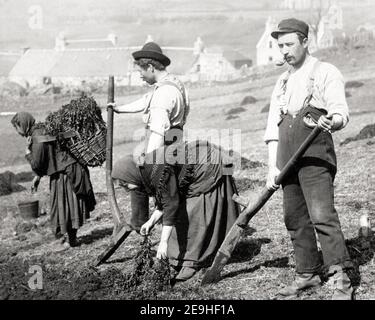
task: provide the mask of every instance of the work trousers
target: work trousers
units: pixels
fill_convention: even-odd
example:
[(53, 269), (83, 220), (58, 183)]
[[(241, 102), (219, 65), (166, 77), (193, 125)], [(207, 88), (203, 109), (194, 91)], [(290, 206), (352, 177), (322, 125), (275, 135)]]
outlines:
[[(326, 268), (335, 265), (339, 265), (345, 269), (353, 266), (346, 246), (338, 215), (334, 206), (334, 190), (333, 183), (336, 172), (336, 158), (331, 134), (327, 132), (321, 132), (309, 148), (296, 164), (291, 172), (282, 183), (283, 195), (284, 221), (291, 238), (295, 255), (297, 273), (315, 273), (323, 266), (318, 250), (316, 234), (320, 243), (323, 256), (323, 262)], [(277, 164), (280, 171), (312, 130), (302, 121), (306, 112), (295, 115), (283, 115), (279, 128), (279, 139), (277, 155)]]

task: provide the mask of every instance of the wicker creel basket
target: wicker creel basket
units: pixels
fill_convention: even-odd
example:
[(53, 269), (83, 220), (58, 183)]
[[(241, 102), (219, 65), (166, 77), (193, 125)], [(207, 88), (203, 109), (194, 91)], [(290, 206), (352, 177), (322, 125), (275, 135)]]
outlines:
[(68, 140), (67, 147), (72, 155), (83, 165), (92, 167), (101, 166), (104, 162), (106, 158), (106, 129), (102, 129), (98, 131), (88, 139), (83, 140), (77, 136)]

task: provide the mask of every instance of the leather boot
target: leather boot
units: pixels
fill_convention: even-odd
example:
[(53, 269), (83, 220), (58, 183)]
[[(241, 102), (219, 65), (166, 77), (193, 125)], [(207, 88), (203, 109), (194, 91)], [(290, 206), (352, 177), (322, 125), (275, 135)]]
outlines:
[(185, 281), (191, 278), (197, 273), (197, 269), (189, 267), (182, 267), (181, 269), (175, 278), (176, 281)]
[(77, 239), (76, 235), (77, 233), (77, 229), (70, 229), (72, 230), (68, 230), (68, 239), (70, 247), (74, 247), (77, 246)]
[(333, 295), (332, 296), (332, 300), (353, 300), (353, 296), (354, 290), (351, 284), (351, 282), (347, 274), (342, 268), (341, 266), (335, 265), (336, 266), (331, 266), (328, 273), (330, 277), (329, 281), (333, 287), (334, 291)]
[(321, 280), (319, 276), (319, 275), (311, 273), (300, 273), (302, 274), (297, 274), (297, 275), (294, 281), (288, 286), (279, 291), (279, 295), (286, 297), (297, 296), (300, 292), (309, 288), (316, 287), (321, 285)]

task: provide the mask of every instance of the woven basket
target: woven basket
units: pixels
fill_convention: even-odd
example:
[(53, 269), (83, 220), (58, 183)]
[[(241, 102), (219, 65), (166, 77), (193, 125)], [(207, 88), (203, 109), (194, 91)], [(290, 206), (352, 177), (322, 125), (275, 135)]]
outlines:
[(83, 165), (92, 167), (101, 166), (104, 162), (106, 158), (106, 129), (101, 129), (103, 130), (98, 131), (92, 136), (87, 140), (80, 139), (77, 137), (71, 138), (67, 144), (67, 146), (72, 155)]

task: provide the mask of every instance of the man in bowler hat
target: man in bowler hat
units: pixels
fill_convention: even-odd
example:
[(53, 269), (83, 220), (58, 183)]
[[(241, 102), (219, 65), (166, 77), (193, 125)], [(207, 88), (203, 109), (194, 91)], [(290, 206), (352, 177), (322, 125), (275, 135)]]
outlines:
[[(272, 94), (267, 126), (264, 139), (268, 146), (269, 158), (269, 168), (267, 187), (274, 190), (280, 187), (274, 183), (277, 175), (315, 126), (319, 126), (322, 131), (302, 157), (295, 165), (291, 174), (282, 182), (284, 219), (286, 227), (290, 234), (294, 250), (297, 276), (292, 283), (280, 291), (281, 296), (295, 296), (305, 289), (321, 285), (320, 274), (324, 265), (333, 288), (332, 300), (352, 300), (353, 290), (347, 271), (352, 265), (341, 228), (339, 218), (334, 206), (334, 192), (333, 183), (337, 169), (336, 157), (332, 137), (332, 133), (345, 127), (349, 119), (348, 107), (346, 101), (343, 76), (337, 68), (331, 64), (320, 61), (308, 53), (308, 25), (304, 22), (293, 18), (281, 21), (271, 36), (277, 40), (280, 51), (289, 68), (279, 78)], [(323, 261), (318, 250), (316, 234), (320, 243)]]
[[(159, 148), (182, 140), (183, 136), (183, 130), (189, 110), (189, 100), (188, 93), (184, 85), (178, 78), (167, 71), (166, 67), (170, 65), (171, 61), (163, 52), (159, 45), (153, 42), (149, 42), (144, 45), (142, 49), (132, 53), (136, 70), (140, 73), (141, 78), (148, 84), (153, 86), (153, 90), (145, 95), (140, 99), (126, 105), (118, 106), (112, 104), (116, 113), (135, 113), (142, 112), (145, 129), (144, 140), (133, 150), (133, 158), (137, 165), (142, 167), (145, 163), (146, 159), (145, 154), (150, 153)], [(129, 184), (128, 188), (130, 192), (132, 216), (137, 217), (146, 217), (148, 220), (149, 212), (149, 199), (148, 195), (134, 185)], [(143, 220), (141, 218), (137, 220), (132, 219), (130, 222), (131, 226), (138, 232)]]
[(174, 142), (182, 140), (183, 130), (189, 110), (189, 100), (188, 93), (184, 85), (178, 78), (167, 71), (166, 67), (170, 65), (171, 61), (163, 52), (160, 46), (154, 42), (148, 42), (138, 51), (132, 53), (136, 70), (140, 73), (141, 78), (148, 84), (153, 86), (153, 90), (138, 100), (126, 105), (118, 106), (114, 105), (114, 111), (118, 113), (132, 113), (143, 112), (143, 121), (145, 125), (145, 140), (134, 153), (135, 158), (143, 155), (142, 154), (148, 153), (164, 145), (168, 145)]

